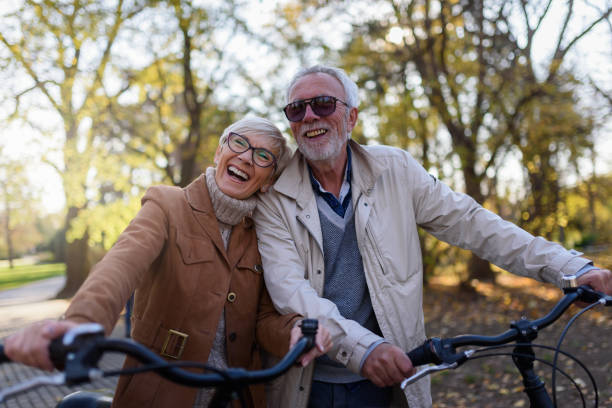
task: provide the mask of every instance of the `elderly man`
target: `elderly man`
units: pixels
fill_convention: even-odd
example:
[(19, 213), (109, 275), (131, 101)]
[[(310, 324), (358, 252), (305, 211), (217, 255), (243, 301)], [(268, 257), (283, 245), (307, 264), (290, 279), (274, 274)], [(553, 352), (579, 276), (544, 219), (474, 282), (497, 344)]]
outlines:
[(362, 146), (349, 139), (358, 118), (358, 88), (341, 69), (314, 65), (297, 73), (288, 87), (285, 112), (298, 145), (298, 150), (270, 193), (260, 197), (255, 216), (266, 284), (275, 305), (281, 313), (296, 313), (325, 320), (334, 339), (334, 347), (313, 366), (294, 369), (270, 390), (279, 394), (273, 399), (291, 407), (325, 407), (432, 406), (428, 379), (423, 379), (402, 392), (396, 385), (414, 370), (405, 352), (426, 340), (422, 307), (422, 263), (417, 230), (420, 226), (441, 240), (465, 248), (511, 272), (560, 285), (562, 275), (580, 273), (579, 283), (588, 283), (603, 292), (612, 293), (612, 273), (595, 267), (579, 253), (533, 236), (485, 209), (468, 196), (453, 191), (425, 171), (406, 151), (386, 146)]

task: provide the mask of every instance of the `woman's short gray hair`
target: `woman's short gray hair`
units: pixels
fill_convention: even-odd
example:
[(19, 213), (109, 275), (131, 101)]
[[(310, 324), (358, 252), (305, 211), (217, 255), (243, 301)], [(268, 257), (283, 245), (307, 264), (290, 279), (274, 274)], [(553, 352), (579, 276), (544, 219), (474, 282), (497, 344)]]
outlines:
[(223, 132), (219, 140), (219, 147), (224, 144), (230, 132), (239, 134), (248, 138), (251, 135), (260, 135), (267, 136), (270, 140), (273, 148), (277, 149), (279, 153), (275, 155), (277, 159), (277, 165), (272, 178), (276, 179), (289, 162), (292, 153), (290, 149), (287, 145), (286, 139), (278, 128), (270, 121), (264, 118), (258, 117), (246, 117), (235, 122), (228, 126)]
[(289, 84), (286, 95), (287, 102), (292, 102), (289, 100), (292, 89), (298, 80), (307, 75), (318, 73), (325, 73), (337, 79), (342, 85), (344, 89), (346, 98), (345, 102), (351, 107), (358, 107), (359, 101), (358, 92), (358, 88), (355, 82), (349, 78), (345, 71), (339, 68), (322, 65), (315, 65), (307, 68), (303, 68), (296, 73)]

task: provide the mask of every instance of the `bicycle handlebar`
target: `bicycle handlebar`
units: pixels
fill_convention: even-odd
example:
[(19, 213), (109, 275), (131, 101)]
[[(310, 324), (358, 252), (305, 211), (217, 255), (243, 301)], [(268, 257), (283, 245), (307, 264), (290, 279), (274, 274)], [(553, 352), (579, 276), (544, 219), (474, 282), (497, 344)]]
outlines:
[(457, 353), (456, 348), (467, 346), (494, 346), (506, 344), (518, 340), (525, 339), (532, 340), (536, 336), (538, 331), (548, 326), (556, 321), (573, 302), (580, 301), (587, 303), (594, 303), (599, 302), (607, 306), (612, 306), (612, 297), (596, 291), (588, 286), (579, 286), (581, 287), (564, 289), (565, 294), (547, 315), (534, 321), (522, 320), (512, 323), (511, 329), (496, 336), (464, 335), (451, 338), (430, 338), (421, 345), (407, 353), (414, 367), (429, 364), (454, 364), (459, 365), (466, 361), (469, 356), (465, 352)]
[[(73, 385), (90, 381), (94, 378), (108, 376), (96, 367), (104, 352), (118, 352), (132, 357), (144, 364), (152, 365), (144, 368), (148, 371), (153, 371), (166, 379), (179, 384), (194, 387), (211, 387), (231, 384), (235, 387), (268, 381), (281, 375), (291, 367), (303, 353), (314, 347), (318, 323), (315, 319), (305, 319), (301, 321), (302, 337), (275, 366), (265, 369), (249, 371), (243, 368), (229, 368), (218, 372), (204, 373), (195, 373), (187, 371), (169, 363), (161, 357), (144, 346), (129, 339), (114, 339), (104, 337), (103, 327), (94, 323), (80, 325), (70, 330), (62, 337), (53, 340), (49, 346), (50, 356), (56, 367), (64, 371), (61, 375), (61, 380), (56, 378), (50, 380), (51, 376), (44, 376), (30, 382), (20, 384), (0, 391), (0, 403), (6, 397), (40, 385), (52, 383), (57, 384)], [(4, 352), (4, 347), (0, 344), (0, 362), (11, 362)]]

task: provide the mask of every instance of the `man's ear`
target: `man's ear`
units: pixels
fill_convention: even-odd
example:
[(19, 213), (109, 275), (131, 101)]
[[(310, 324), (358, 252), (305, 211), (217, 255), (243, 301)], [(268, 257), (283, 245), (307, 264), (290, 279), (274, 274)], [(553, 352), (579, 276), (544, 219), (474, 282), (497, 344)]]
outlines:
[(352, 107), (349, 112), (348, 123), (348, 127), (347, 131), (350, 133), (356, 125), (358, 118), (358, 110), (356, 107)]

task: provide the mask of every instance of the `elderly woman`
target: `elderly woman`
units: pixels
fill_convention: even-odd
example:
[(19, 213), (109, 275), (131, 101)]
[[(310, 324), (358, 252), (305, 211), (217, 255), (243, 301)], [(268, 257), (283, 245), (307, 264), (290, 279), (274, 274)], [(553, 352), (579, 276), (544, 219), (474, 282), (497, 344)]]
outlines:
[[(258, 345), (273, 355), (282, 356), (299, 337), (296, 323), (300, 315), (277, 315), (265, 287), (253, 223), (249, 217), (255, 206), (255, 193), (266, 191), (288, 160), (289, 152), (281, 132), (270, 121), (260, 118), (245, 118), (231, 125), (223, 132), (214, 159), (216, 167), (211, 168), (185, 188), (158, 186), (149, 188), (142, 200), (142, 207), (107, 255), (95, 266), (69, 306), (62, 321), (43, 321), (30, 326), (8, 338), (5, 343), (5, 352), (12, 360), (46, 369), (52, 369), (47, 350), (50, 341), (78, 323), (98, 322), (110, 333), (130, 295), (136, 291), (132, 320), (132, 338), (167, 358), (207, 362), (215, 367), (239, 366), (253, 369), (258, 366)], [(213, 390), (188, 388), (173, 384), (152, 373), (120, 377), (112, 406), (131, 407), (205, 407), (210, 400)], [(301, 360), (303, 365), (331, 347), (329, 333), (322, 327), (317, 336), (317, 346)], [(262, 386), (252, 386), (245, 397), (251, 406), (265, 406)], [(134, 367), (137, 362), (127, 357), (124, 367)]]

